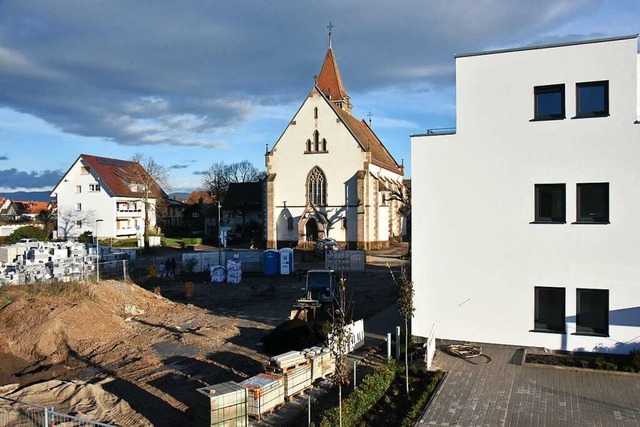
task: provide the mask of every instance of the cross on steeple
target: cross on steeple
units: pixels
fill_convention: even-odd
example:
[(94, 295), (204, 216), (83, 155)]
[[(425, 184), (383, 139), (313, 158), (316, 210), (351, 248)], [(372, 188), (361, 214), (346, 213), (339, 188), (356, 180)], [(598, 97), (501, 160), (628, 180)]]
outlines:
[(329, 47), (331, 47), (332, 32), (332, 28), (334, 28), (334, 27), (330, 21), (329, 26), (325, 27), (329, 29), (328, 35), (329, 37)]
[(369, 120), (369, 127), (371, 127), (372, 120), (371, 119), (373, 115), (371, 112), (368, 112), (367, 116)]

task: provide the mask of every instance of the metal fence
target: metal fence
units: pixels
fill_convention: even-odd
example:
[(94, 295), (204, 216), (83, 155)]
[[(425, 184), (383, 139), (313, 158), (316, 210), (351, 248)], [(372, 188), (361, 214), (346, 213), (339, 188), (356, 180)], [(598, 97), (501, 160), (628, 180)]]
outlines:
[(94, 426), (111, 427), (115, 427), (112, 425), (98, 422), (58, 412), (52, 407), (47, 407), (0, 396), (0, 426), (31, 427), (51, 427), (55, 426), (74, 427), (90, 427)]
[(340, 251), (325, 251), (325, 268), (337, 271), (365, 271), (366, 255), (365, 251), (359, 250), (344, 250)]

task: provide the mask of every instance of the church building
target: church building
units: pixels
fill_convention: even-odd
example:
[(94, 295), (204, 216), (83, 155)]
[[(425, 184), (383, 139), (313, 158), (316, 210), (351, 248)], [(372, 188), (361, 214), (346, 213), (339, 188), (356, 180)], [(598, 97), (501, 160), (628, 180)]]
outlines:
[(267, 172), (266, 189), (266, 240), (269, 247), (311, 242), (324, 238), (333, 238), (347, 248), (370, 249), (388, 246), (391, 240), (401, 238), (403, 216), (398, 211), (401, 203), (389, 197), (393, 191), (403, 191), (403, 166), (398, 164), (367, 123), (352, 116), (352, 104), (343, 84), (330, 40), (323, 65), (314, 86), (274, 146), (264, 154)]

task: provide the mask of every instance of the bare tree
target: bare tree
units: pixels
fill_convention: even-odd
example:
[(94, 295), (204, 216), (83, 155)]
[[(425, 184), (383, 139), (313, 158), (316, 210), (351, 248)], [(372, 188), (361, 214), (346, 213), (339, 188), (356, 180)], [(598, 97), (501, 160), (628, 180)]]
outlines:
[(42, 223), (45, 232), (46, 240), (47, 240), (52, 230), (53, 226), (57, 219), (57, 213), (50, 209), (43, 209), (36, 215), (36, 220)]
[(228, 189), (230, 183), (247, 182), (257, 181), (263, 177), (264, 173), (260, 171), (252, 164), (247, 160), (229, 164), (222, 162), (214, 162), (204, 174), (202, 185), (211, 195), (217, 201), (222, 201)]
[(149, 246), (150, 213), (154, 213), (157, 219), (162, 210), (161, 207), (165, 205), (167, 197), (163, 188), (168, 188), (168, 169), (158, 163), (152, 158), (141, 153), (136, 153), (132, 158), (133, 162), (137, 163), (139, 167), (130, 168), (128, 179), (132, 182), (130, 184), (141, 196), (135, 200), (144, 204), (144, 239), (145, 251)]
[(412, 319), (415, 311), (413, 300), (415, 292), (413, 287), (413, 283), (410, 279), (407, 264), (402, 264), (399, 279), (399, 281), (389, 266), (388, 267), (394, 283), (398, 288), (398, 296), (397, 300), (398, 310), (400, 314), (404, 319), (405, 339), (405, 367), (406, 389), (407, 396), (409, 396), (409, 377), (408, 352), (409, 321)]
[(348, 350), (350, 339), (350, 334), (347, 325), (346, 319), (347, 315), (345, 305), (345, 287), (346, 279), (342, 276), (339, 282), (338, 295), (335, 296), (335, 302), (332, 314), (332, 325), (330, 337), (330, 349), (335, 365), (334, 381), (337, 383), (339, 394), (339, 426), (342, 427), (342, 385), (349, 383), (349, 369), (347, 359)]
[(401, 206), (399, 207), (398, 212), (405, 218), (407, 227), (407, 232), (409, 239), (409, 250), (407, 255), (410, 256), (411, 254), (411, 245), (410, 241), (411, 231), (411, 189), (410, 185), (404, 185), (400, 186), (397, 186), (391, 189), (387, 200), (394, 200), (400, 202)]

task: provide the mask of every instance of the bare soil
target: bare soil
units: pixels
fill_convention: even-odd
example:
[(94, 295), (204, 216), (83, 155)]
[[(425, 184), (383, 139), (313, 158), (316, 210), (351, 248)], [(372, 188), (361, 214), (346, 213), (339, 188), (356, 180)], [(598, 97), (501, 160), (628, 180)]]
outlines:
[[(51, 406), (62, 412), (88, 413), (94, 420), (124, 425), (182, 426), (194, 424), (193, 409), (197, 388), (230, 380), (240, 381), (263, 371), (268, 356), (261, 353), (261, 340), (264, 334), (289, 317), (292, 305), (303, 293), (302, 274), (291, 276), (246, 276), (240, 284), (215, 284), (195, 280), (193, 298), (186, 298), (184, 281), (165, 279), (143, 284), (150, 289), (159, 288), (159, 295), (134, 284), (112, 281), (71, 286), (67, 291), (43, 292), (35, 287), (14, 286), (0, 289), (0, 298), (8, 296), (13, 301), (0, 310), (0, 385), (15, 384), (8, 387), (26, 400)], [(354, 318), (368, 318), (392, 304), (395, 298), (395, 288), (385, 267), (367, 267), (367, 271), (347, 274), (346, 279)], [(77, 409), (77, 402), (63, 397), (61, 390), (77, 394), (83, 384), (88, 390), (82, 411)]]

